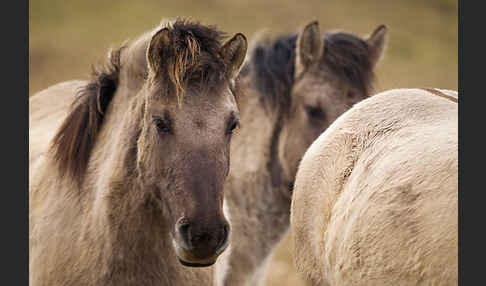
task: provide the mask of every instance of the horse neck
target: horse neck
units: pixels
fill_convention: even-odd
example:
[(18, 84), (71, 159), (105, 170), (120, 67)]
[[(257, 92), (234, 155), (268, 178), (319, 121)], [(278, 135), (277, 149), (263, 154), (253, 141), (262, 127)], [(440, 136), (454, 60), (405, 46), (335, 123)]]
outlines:
[(119, 91), (114, 95), (104, 116), (101, 128), (90, 156), (90, 160), (85, 179), (85, 186), (90, 190), (104, 189), (109, 188), (110, 182), (117, 178), (123, 180), (127, 186), (130, 185), (135, 177), (132, 173), (136, 158), (136, 149), (131, 148), (131, 144), (135, 144), (138, 130), (132, 124), (136, 119), (136, 117), (141, 117), (140, 104), (136, 103), (137, 98), (127, 96), (129, 92), (124, 87), (119, 87)]
[(250, 86), (249, 86), (238, 103), (240, 111), (240, 117), (242, 128), (238, 131), (231, 144), (231, 162), (233, 174), (238, 173), (245, 174), (252, 173), (260, 175), (264, 174), (265, 180), (273, 191), (280, 193), (282, 189), (288, 190), (288, 183), (291, 178), (286, 178), (281, 166), (278, 154), (278, 144), (281, 130), (282, 118), (281, 114), (278, 110), (274, 110), (270, 107), (265, 108), (262, 103), (259, 93)]
[[(281, 116), (276, 110), (265, 110), (260, 100), (259, 94), (251, 88), (247, 88), (243, 96), (239, 97), (238, 104), (240, 111), (241, 128), (235, 135), (231, 143), (231, 164), (230, 171), (225, 184), (225, 200), (231, 213), (229, 217), (233, 231), (233, 241), (238, 243), (233, 244), (230, 255), (227, 262), (219, 262), (220, 266), (227, 263), (229, 269), (236, 269), (227, 273), (222, 279), (228, 284), (238, 281), (258, 281), (257, 269), (265, 269), (264, 263), (277, 243), (287, 231), (289, 223), (290, 198), (287, 180), (280, 165), (278, 153), (278, 141), (281, 130)], [(246, 266), (242, 270), (241, 266), (242, 260)], [(254, 276), (254, 280), (248, 278)]]

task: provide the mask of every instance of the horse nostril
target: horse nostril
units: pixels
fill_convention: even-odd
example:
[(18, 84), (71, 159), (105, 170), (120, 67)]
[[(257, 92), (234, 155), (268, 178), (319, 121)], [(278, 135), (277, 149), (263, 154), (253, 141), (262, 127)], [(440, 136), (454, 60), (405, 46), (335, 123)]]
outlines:
[(223, 238), (226, 237), (228, 237), (229, 236), (230, 228), (229, 224), (225, 224), (223, 227)]
[(227, 242), (229, 238), (230, 228), (229, 224), (225, 223), (222, 228), (221, 234), (218, 245), (218, 253), (223, 247), (223, 250), (226, 246)]
[(181, 218), (177, 223), (176, 231), (177, 231), (183, 248), (187, 250), (190, 250), (194, 248), (192, 241), (191, 226), (190, 222), (186, 219), (185, 218)]

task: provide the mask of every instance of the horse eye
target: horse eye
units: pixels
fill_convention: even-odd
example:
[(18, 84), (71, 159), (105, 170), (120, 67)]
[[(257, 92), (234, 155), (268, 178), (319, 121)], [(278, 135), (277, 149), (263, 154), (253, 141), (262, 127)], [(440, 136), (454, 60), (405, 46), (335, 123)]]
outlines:
[(306, 106), (305, 109), (305, 111), (309, 117), (310, 118), (316, 120), (324, 120), (326, 117), (325, 112), (319, 107)]
[(193, 74), (192, 73), (190, 80), (193, 82), (197, 82), (201, 81), (202, 77), (202, 74), (198, 72), (197, 72)]
[(171, 132), (170, 123), (168, 120), (166, 120), (156, 117), (153, 118), (153, 123), (154, 123), (159, 133), (169, 133)]
[(240, 125), (240, 124), (238, 120), (233, 120), (231, 124), (229, 126), (227, 132), (228, 134), (232, 134), (236, 128), (237, 129)]
[(347, 94), (347, 98), (349, 99), (353, 99), (357, 97), (357, 94), (353, 91), (348, 91)]

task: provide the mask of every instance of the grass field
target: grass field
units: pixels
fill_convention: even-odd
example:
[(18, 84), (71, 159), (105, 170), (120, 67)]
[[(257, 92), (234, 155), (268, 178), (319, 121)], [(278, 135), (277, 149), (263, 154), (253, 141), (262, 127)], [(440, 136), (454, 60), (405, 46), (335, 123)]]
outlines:
[[(215, 24), (230, 35), (240, 31), (250, 39), (256, 31), (265, 28), (272, 34), (294, 32), (309, 21), (317, 19), (322, 30), (340, 30), (365, 36), (381, 23), (388, 26), (388, 43), (383, 60), (377, 68), (377, 91), (393, 88), (408, 87), (436, 87), (450, 89), (458, 89), (458, 2), (451, 0), (414, 0), (392, 1), (385, 0), (351, 1), (346, 0), (336, 1), (313, 0), (307, 1), (274, 0), (270, 1), (252, 0), (239, 1), (217, 0), (195, 1), (126, 1), (86, 0), (80, 1), (42, 0), (29, 0), (29, 95), (60, 81), (89, 78), (91, 66), (104, 58), (107, 50), (135, 37), (158, 24), (163, 19), (169, 19), (181, 16), (199, 20), (205, 24)], [(305, 285), (295, 274), (288, 248), (289, 244), (287, 238), (277, 250), (272, 262), (267, 285)]]

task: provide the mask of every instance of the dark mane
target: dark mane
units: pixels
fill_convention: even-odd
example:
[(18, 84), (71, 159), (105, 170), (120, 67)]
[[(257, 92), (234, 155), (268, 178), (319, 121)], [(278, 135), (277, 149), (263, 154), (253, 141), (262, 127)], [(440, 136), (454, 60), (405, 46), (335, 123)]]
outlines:
[(192, 22), (185, 19), (179, 19), (167, 25), (170, 31), (170, 35), (171, 45), (163, 50), (160, 57), (161, 62), (159, 66), (160, 70), (151, 81), (160, 81), (167, 84), (161, 87), (167, 90), (167, 93), (176, 95), (179, 101), (186, 86), (212, 87), (216, 85), (220, 82), (226, 80), (226, 70), (228, 65), (220, 53), (223, 39), (226, 35), (214, 26), (208, 26), (202, 25), (197, 22)]
[(294, 82), (295, 54), (296, 46), (297, 34), (291, 34), (278, 37), (272, 42), (268, 43), (260, 42), (255, 46), (251, 60), (249, 69), (254, 72), (252, 79), (257, 89), (264, 95), (263, 102), (269, 100), (272, 106), (289, 107), (292, 99), (290, 93)]
[(52, 140), (50, 148), (61, 175), (67, 174), (78, 181), (82, 178), (88, 163), (89, 155), (101, 126), (104, 114), (117, 88), (120, 68), (120, 53), (123, 47), (111, 52), (107, 60), (103, 66), (93, 68), (92, 80), (78, 91), (70, 112)]
[[(245, 68), (252, 72), (252, 80), (255, 84), (256, 89), (263, 94), (262, 102), (268, 102), (275, 107), (280, 107), (287, 111), (291, 103), (291, 90), (294, 83), (294, 77), (296, 50), (296, 45), (298, 34), (290, 34), (281, 36), (269, 42), (261, 41), (256, 44), (254, 49), (252, 58)], [(325, 55), (321, 63), (327, 66), (341, 78), (361, 89), (365, 94), (369, 93), (374, 77), (372, 67), (369, 58), (368, 44), (365, 41), (351, 34), (343, 33), (325, 33), (324, 50)]]
[(370, 59), (370, 53), (368, 45), (365, 41), (351, 34), (339, 32), (337, 33), (325, 33), (324, 58), (324, 62), (328, 66), (341, 78), (360, 89), (366, 94), (371, 90), (374, 79), (374, 75)]

